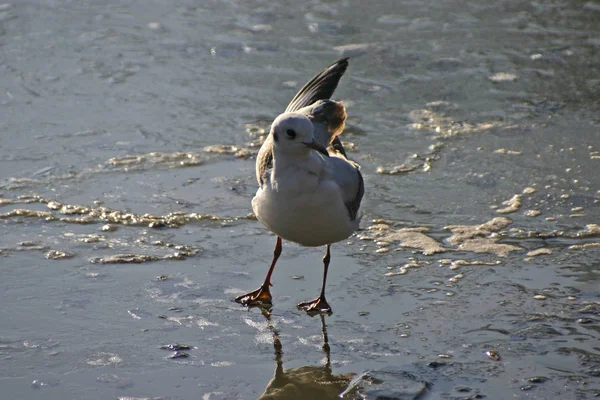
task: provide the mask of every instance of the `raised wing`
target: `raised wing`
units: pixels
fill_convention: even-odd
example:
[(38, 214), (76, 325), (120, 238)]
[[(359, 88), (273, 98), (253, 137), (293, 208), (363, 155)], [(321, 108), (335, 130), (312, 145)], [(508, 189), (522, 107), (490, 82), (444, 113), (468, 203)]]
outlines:
[(314, 136), (317, 141), (327, 147), (333, 146), (334, 152), (338, 151), (346, 157), (345, 151), (341, 143), (337, 137), (344, 129), (347, 116), (343, 103), (332, 100), (319, 100), (311, 105), (295, 111), (303, 114), (312, 121), (314, 129)]
[(345, 72), (349, 64), (348, 57), (339, 60), (332, 64), (316, 75), (301, 88), (288, 105), (285, 112), (294, 112), (302, 108), (310, 105), (319, 100), (330, 99), (338, 85), (339, 81)]

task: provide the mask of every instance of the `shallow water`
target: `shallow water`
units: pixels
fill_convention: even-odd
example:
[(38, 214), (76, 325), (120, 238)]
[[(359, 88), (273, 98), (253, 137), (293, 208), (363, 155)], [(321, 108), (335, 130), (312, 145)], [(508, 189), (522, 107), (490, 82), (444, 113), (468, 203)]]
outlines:
[[(322, 1), (214, 1), (42, 2), (30, 0), (0, 5), (0, 227), (0, 294), (0, 387), (5, 398), (32, 399), (159, 398), (184, 399), (329, 398), (347, 389), (345, 398), (558, 398), (586, 398), (600, 395), (600, 118), (600, 8), (595, 2), (398, 2)], [(272, 254), (275, 239), (248, 213), (256, 187), (253, 157), (265, 129), (307, 79), (340, 56), (353, 57), (335, 97), (347, 103), (349, 118), (344, 138), (352, 158), (361, 163), (366, 186), (362, 229), (346, 243), (334, 244), (327, 295), (335, 314), (322, 320), (296, 310), (295, 303), (315, 296), (320, 287), (322, 250), (286, 244), (274, 277), (274, 307), (268, 319), (257, 309), (245, 310), (231, 299), (261, 283)], [(184, 343), (183, 355), (160, 346)]]

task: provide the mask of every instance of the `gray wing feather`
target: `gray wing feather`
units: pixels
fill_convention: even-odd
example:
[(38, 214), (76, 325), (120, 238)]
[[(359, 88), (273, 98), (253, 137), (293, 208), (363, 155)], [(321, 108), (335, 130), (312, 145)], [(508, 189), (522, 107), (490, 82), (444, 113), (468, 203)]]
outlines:
[(358, 190), (354, 199), (345, 203), (347, 209), (351, 220), (356, 220), (357, 216), (364, 193), (364, 181), (361, 173), (359, 168), (357, 166), (356, 170), (359, 179), (359, 183)]
[(264, 183), (267, 179), (269, 169), (272, 168), (273, 157), (272, 150), (273, 145), (271, 135), (268, 135), (261, 147), (258, 153), (256, 163), (256, 175), (258, 183), (262, 187)]
[(357, 220), (361, 203), (364, 193), (364, 181), (358, 164), (344, 157), (340, 153), (336, 154), (330, 153), (330, 157), (326, 160), (329, 167), (329, 175), (325, 178), (334, 180), (341, 190), (342, 198), (347, 209), (350, 220)]
[(335, 143), (336, 150), (339, 150), (345, 157), (345, 152), (341, 143), (337, 137), (343, 131), (347, 115), (343, 103), (337, 101), (326, 99), (328, 100), (320, 100), (310, 105), (295, 111), (304, 115), (310, 119), (313, 124), (314, 130), (314, 136), (317, 141), (327, 147)]

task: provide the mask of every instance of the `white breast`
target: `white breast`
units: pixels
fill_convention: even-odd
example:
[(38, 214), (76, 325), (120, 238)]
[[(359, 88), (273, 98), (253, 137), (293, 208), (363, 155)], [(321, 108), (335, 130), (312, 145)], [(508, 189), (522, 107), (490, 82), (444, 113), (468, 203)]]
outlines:
[(270, 230), (284, 239), (306, 246), (320, 246), (337, 242), (346, 239), (358, 228), (359, 219), (351, 221), (339, 188), (335, 182), (330, 180), (319, 181), (317, 177), (312, 176), (312, 184), (304, 185), (299, 185), (300, 182), (310, 183), (311, 177), (300, 174), (294, 179), (273, 179), (258, 190), (252, 201), (252, 207), (258, 219)]

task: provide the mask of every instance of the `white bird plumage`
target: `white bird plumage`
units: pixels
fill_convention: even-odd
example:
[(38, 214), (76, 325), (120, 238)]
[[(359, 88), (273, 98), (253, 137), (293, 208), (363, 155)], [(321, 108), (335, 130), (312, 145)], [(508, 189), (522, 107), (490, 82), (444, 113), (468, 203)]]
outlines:
[(269, 288), (274, 267), (281, 252), (282, 238), (305, 246), (327, 246), (324, 262), (323, 282), (320, 296), (312, 301), (301, 303), (297, 306), (308, 311), (331, 312), (331, 308), (325, 298), (326, 279), (330, 258), (330, 245), (347, 238), (358, 229), (361, 218), (360, 205), (364, 191), (363, 179), (357, 164), (347, 159), (345, 151), (338, 137), (344, 128), (346, 117), (345, 106), (340, 102), (329, 99), (348, 65), (347, 59), (341, 59), (315, 76), (299, 91), (283, 113), (274, 120), (268, 136), (260, 149), (256, 164), (257, 179), (260, 186), (251, 204), (257, 218), (278, 237), (271, 266), (262, 286), (256, 290), (237, 297), (236, 301), (246, 305), (270, 305), (272, 299)]
[[(346, 239), (358, 228), (361, 216), (351, 216), (346, 204), (355, 200), (360, 187), (360, 171), (342, 156), (335, 153), (326, 156), (310, 145), (315, 142), (313, 124), (306, 116), (298, 113), (285, 113), (276, 118), (272, 126), (270, 134), (274, 139), (273, 150), (273, 167), (268, 172), (268, 178), (259, 189), (252, 201), (252, 207), (258, 219), (270, 230), (284, 239), (306, 246), (320, 246), (334, 243)], [(288, 132), (294, 133), (292, 137)]]

